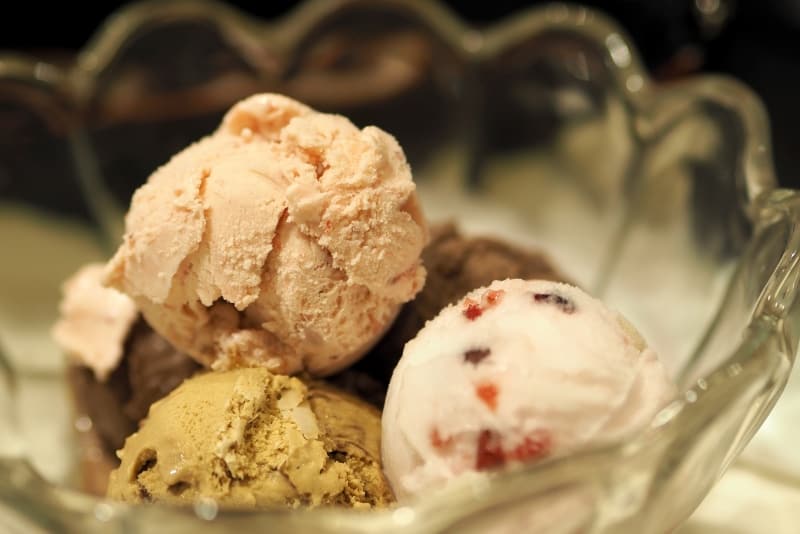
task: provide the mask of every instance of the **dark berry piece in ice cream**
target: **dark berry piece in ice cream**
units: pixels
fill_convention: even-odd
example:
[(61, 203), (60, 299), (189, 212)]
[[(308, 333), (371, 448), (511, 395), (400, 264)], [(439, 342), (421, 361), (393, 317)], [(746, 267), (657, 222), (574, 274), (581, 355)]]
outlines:
[(491, 354), (491, 350), (488, 348), (476, 348), (465, 351), (464, 356), (464, 361), (472, 364), (477, 366), (479, 363)]
[(536, 303), (544, 303), (554, 305), (561, 309), (565, 313), (570, 314), (575, 312), (576, 308), (574, 303), (570, 300), (560, 295), (553, 293), (534, 293), (534, 299)]

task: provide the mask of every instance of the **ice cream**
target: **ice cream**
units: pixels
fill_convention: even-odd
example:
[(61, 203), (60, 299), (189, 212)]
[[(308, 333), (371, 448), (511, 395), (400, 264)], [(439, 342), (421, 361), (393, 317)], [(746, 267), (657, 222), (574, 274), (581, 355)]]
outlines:
[(372, 126), (360, 130), (343, 117), (318, 113), (297, 102), (279, 95), (261, 94), (242, 101), (228, 112), (217, 132), (185, 149), (153, 174), (135, 194), (126, 219), (125, 240), (108, 266), (106, 282), (132, 297), (151, 326), (178, 348), (207, 366), (221, 370), (242, 366), (262, 366), (281, 374), (305, 370), (320, 377), (344, 368), (366, 352), (386, 330), (402, 304), (412, 298), (423, 285), (425, 273), (418, 258), (428, 237), (405, 156), (393, 137)]
[(407, 497), (469, 472), (487, 471), (510, 465), (558, 456), (595, 444), (614, 441), (645, 426), (676, 391), (657, 356), (627, 320), (577, 288), (563, 283), (510, 279), (470, 292), (465, 298), (443, 310), (408, 343), (391, 379), (382, 418), (384, 470), (398, 498)]
[(90, 416), (93, 429), (99, 433), (101, 440), (109, 450), (116, 450), (146, 414), (151, 404), (171, 391), (184, 379), (200, 369), (200, 365), (186, 355), (177, 351), (142, 321), (133, 301), (124, 294), (101, 284), (105, 265), (97, 263), (83, 266), (63, 284), (59, 318), (52, 330), (55, 341), (70, 358), (69, 376), (76, 398), (79, 413)]
[[(176, 349), (140, 319), (126, 331), (119, 331), (114, 343), (106, 343), (104, 353), (81, 338), (84, 347), (91, 347), (90, 351), (79, 351), (68, 375), (71, 388), (76, 399), (78, 418), (86, 416), (92, 425), (81, 424), (81, 438), (86, 441), (83, 473), (84, 489), (93, 493), (105, 494), (108, 472), (118, 464), (114, 451), (122, 447), (125, 439), (145, 416), (151, 404), (164, 396), (200, 368), (199, 364)], [(434, 226), (431, 230), (431, 239), (421, 255), (428, 274), (424, 288), (413, 300), (405, 304), (389, 331), (369, 353), (352, 367), (327, 377), (328, 382), (380, 408), (384, 403), (386, 386), (406, 342), (414, 337), (427, 320), (432, 319), (442, 308), (464, 296), (469, 291), (498, 279), (513, 277), (564, 280), (542, 252), (524, 250), (494, 238), (463, 236), (451, 222)], [(101, 265), (81, 269), (82, 283), (66, 283), (64, 301), (79, 302), (87, 325), (102, 325), (103, 317), (119, 315), (114, 308), (121, 303), (127, 307), (134, 305), (128, 296), (100, 286)], [(101, 380), (84, 364), (96, 360), (114, 361), (120, 353), (123, 357), (105, 379)], [(87, 300), (91, 294), (110, 293), (108, 298)], [(60, 322), (69, 323), (69, 317), (63, 316)], [(92, 359), (90, 352), (101, 355)], [(73, 307), (62, 305), (62, 311)]]
[(420, 329), (446, 306), (455, 302), (472, 290), (489, 284), (493, 281), (510, 278), (537, 279), (568, 282), (567, 278), (555, 269), (549, 257), (541, 251), (519, 247), (494, 237), (462, 235), (454, 223), (441, 223), (431, 227), (431, 239), (421, 255), (427, 272), (425, 286), (415, 298), (404, 305), (393, 325), (369, 354), (354, 365), (356, 369), (365, 373), (382, 383), (387, 384), (407, 342), (416, 336)]
[(380, 454), (380, 416), (377, 410), (344, 393), (318, 382), (303, 383), (298, 378), (272, 374), (264, 368), (243, 368), (238, 370), (203, 373), (187, 380), (169, 395), (154, 404), (139, 431), (130, 436), (119, 453), (121, 465), (110, 477), (108, 496), (126, 502), (163, 502), (188, 505), (200, 498), (209, 498), (227, 507), (313, 506), (334, 504), (358, 507), (383, 506), (394, 499), (381, 471)]
[(134, 432), (152, 404), (170, 392), (185, 379), (201, 369), (200, 365), (186, 355), (177, 351), (140, 319), (133, 327), (124, 344), (124, 355), (118, 367), (103, 381), (98, 380), (88, 368), (78, 365), (70, 365), (67, 375), (70, 390), (74, 399), (75, 425), (79, 433), (80, 449), (80, 483), (84, 491), (98, 495), (105, 495), (109, 472), (119, 464), (115, 451), (123, 446), (125, 439)]
[(139, 421), (144, 418), (151, 404), (165, 395), (202, 367), (197, 362), (176, 350), (142, 321), (133, 301), (125, 295), (113, 289), (102, 287), (101, 280), (104, 269), (103, 264), (88, 264), (80, 269), (63, 284), (60, 317), (53, 328), (53, 338), (70, 359), (67, 376), (74, 403), (74, 412), (81, 443), (81, 481), (83, 489), (95, 494), (104, 494), (109, 471), (118, 464), (114, 453), (137, 427)]
[(139, 314), (133, 301), (125, 295), (114, 289), (103, 287), (101, 281), (105, 265), (98, 263), (91, 263), (81, 268), (62, 285), (63, 298), (60, 305), (60, 317), (54, 326), (52, 332), (55, 341), (73, 361), (92, 370), (97, 380), (104, 381), (118, 365), (123, 355), (123, 343)]
[(138, 423), (145, 417), (150, 406), (170, 392), (185, 379), (201, 369), (200, 365), (186, 355), (177, 351), (143, 322), (138, 321), (124, 340), (124, 355), (117, 368), (104, 380), (98, 380), (89, 369), (80, 365), (72, 365), (68, 376), (76, 401), (78, 414), (88, 416), (92, 422), (91, 429), (99, 434), (105, 451), (112, 452), (121, 447), (126, 437), (135, 430)]

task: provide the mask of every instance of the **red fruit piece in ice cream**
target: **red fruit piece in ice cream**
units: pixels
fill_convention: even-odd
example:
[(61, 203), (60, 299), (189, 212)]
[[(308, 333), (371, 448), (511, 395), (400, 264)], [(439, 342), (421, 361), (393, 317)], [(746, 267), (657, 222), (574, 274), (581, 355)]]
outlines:
[(495, 411), (497, 407), (497, 399), (499, 391), (496, 385), (490, 382), (486, 382), (477, 385), (475, 389), (476, 395), (490, 410)]
[(505, 464), (506, 458), (502, 448), (500, 434), (488, 429), (482, 429), (478, 437), (475, 468), (479, 471), (501, 467)]
[(483, 310), (479, 303), (471, 299), (467, 298), (463, 302), (464, 308), (463, 313), (468, 320), (473, 321), (482, 315)]
[(536, 430), (530, 435), (525, 437), (523, 441), (508, 453), (508, 457), (517, 461), (528, 462), (539, 460), (549, 455), (552, 449), (553, 442), (551, 434), (544, 430)]

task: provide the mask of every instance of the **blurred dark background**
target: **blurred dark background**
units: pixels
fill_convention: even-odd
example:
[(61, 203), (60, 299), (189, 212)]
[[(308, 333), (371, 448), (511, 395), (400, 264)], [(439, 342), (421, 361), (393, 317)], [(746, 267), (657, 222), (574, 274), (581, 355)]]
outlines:
[[(783, 186), (800, 187), (800, 144), (794, 130), (800, 119), (800, 106), (797, 101), (800, 90), (800, 0), (589, 0), (582, 3), (601, 9), (619, 21), (637, 44), (647, 65), (655, 77), (662, 80), (676, 79), (698, 71), (724, 73), (740, 79), (752, 87), (764, 100), (771, 118), (776, 169)], [(0, 49), (13, 49), (50, 57), (73, 52), (85, 44), (99, 24), (123, 2), (115, 1), (100, 2), (90, 8), (71, 2), (49, 3), (30, 1), (15, 3), (13, 13), (0, 18)], [(515, 11), (545, 2), (498, 1), (488, 2), (459, 2), (452, 0), (444, 3), (477, 27), (512, 15)], [(245, 11), (264, 17), (279, 16), (291, 10), (298, 2), (281, 0), (265, 2), (232, 2)]]

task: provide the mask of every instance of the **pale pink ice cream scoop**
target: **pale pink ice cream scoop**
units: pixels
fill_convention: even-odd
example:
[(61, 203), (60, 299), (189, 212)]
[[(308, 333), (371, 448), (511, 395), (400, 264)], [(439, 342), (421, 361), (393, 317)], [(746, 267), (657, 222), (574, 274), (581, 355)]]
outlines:
[(382, 418), (382, 446), (385, 472), (398, 498), (407, 497), (425, 489), (438, 486), (464, 473), (488, 471), (515, 463), (532, 462), (564, 454), (596, 443), (611, 442), (645, 426), (676, 392), (658, 357), (627, 320), (578, 288), (565, 284), (546, 281), (504, 280), (469, 293), (464, 299), (444, 309), (408, 343), (391, 379)]
[(98, 381), (104, 382), (117, 367), (123, 356), (125, 341), (139, 314), (134, 302), (126, 295), (114, 289), (105, 287), (101, 283), (104, 271), (104, 265), (100, 263), (91, 263), (82, 267), (65, 282), (62, 287), (63, 297), (59, 307), (60, 317), (53, 327), (52, 334), (56, 342), (72, 360), (91, 369)]
[(108, 265), (106, 283), (132, 296), (149, 324), (178, 348), (214, 370), (258, 365), (280, 373), (306, 371), (322, 376), (343, 368), (365, 353), (391, 323), (401, 304), (413, 298), (423, 285), (425, 274), (419, 258), (428, 236), (405, 155), (394, 138), (376, 127), (358, 128), (342, 116), (319, 113), (291, 99), (276, 94), (260, 94), (238, 103), (227, 113), (218, 131), (185, 149), (154, 173), (134, 195), (126, 220), (125, 240)]

